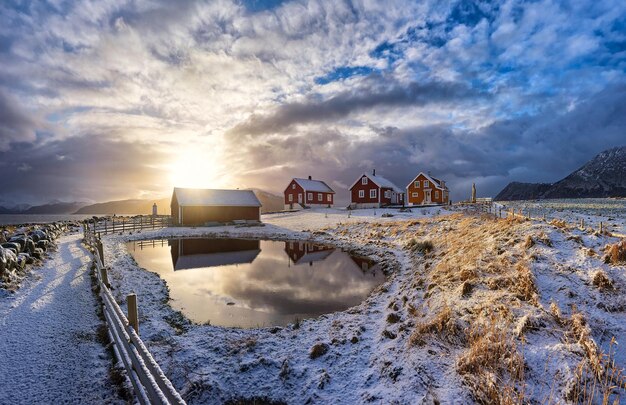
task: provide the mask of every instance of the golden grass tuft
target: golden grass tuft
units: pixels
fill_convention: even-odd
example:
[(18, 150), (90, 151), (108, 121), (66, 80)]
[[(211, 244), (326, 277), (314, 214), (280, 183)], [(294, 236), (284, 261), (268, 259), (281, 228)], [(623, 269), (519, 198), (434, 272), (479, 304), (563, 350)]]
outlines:
[(608, 252), (607, 256), (610, 263), (616, 265), (626, 263), (626, 240), (621, 240), (621, 241), (608, 247)]
[(605, 290), (605, 291), (614, 289), (614, 284), (605, 271), (599, 270), (594, 273), (592, 281), (593, 285), (601, 290)]
[(468, 334), (469, 347), (460, 357), (457, 364), (457, 371), (465, 377), (465, 381), (473, 392), (476, 402), (494, 404), (507, 404), (524, 403), (524, 359), (518, 348), (517, 340), (510, 332), (510, 325), (503, 319), (496, 315), (491, 315), (484, 323), (478, 322), (473, 323)]
[(461, 327), (457, 323), (453, 316), (452, 308), (446, 303), (432, 318), (424, 321), (418, 322), (409, 339), (410, 346), (421, 346), (426, 343), (425, 336), (432, 334), (447, 338), (448, 341), (452, 342), (456, 341), (457, 342), (464, 340), (463, 332)]
[(566, 229), (569, 227), (567, 223), (564, 220), (554, 219), (550, 221), (550, 224), (558, 228), (562, 229)]

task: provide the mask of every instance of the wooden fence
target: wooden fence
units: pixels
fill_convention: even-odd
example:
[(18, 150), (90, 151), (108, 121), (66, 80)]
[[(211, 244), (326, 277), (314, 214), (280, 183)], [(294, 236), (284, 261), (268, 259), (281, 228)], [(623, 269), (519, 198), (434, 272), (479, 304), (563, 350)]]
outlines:
[(134, 232), (146, 229), (154, 229), (171, 226), (172, 224), (172, 216), (135, 216), (133, 217), (111, 217), (102, 219), (98, 221), (89, 220), (88, 226), (93, 233), (103, 235), (115, 233)]
[(116, 358), (124, 365), (129, 379), (133, 386), (139, 404), (185, 404), (185, 402), (162, 371), (140, 338), (139, 333), (137, 298), (135, 294), (127, 295), (128, 319), (125, 315), (110, 291), (107, 269), (104, 264), (103, 245), (98, 235), (93, 228), (87, 225), (83, 226), (85, 243), (92, 248), (97, 278), (103, 305), (103, 311)]
[(543, 210), (539, 208), (521, 208), (517, 209), (513, 208), (507, 209), (504, 205), (494, 202), (477, 202), (475, 205), (477, 211), (492, 214), (498, 218), (503, 218), (514, 217), (542, 222), (549, 223), (553, 220), (557, 220), (562, 222), (573, 228), (577, 228), (583, 231), (592, 232), (599, 231), (601, 234), (607, 232), (614, 237), (626, 238), (626, 235), (621, 234), (614, 232), (608, 232), (608, 230), (603, 222), (599, 222), (596, 229), (585, 225), (584, 219), (580, 219), (580, 222), (573, 224), (569, 224), (564, 220), (558, 217), (551, 218), (546, 214), (547, 210)]

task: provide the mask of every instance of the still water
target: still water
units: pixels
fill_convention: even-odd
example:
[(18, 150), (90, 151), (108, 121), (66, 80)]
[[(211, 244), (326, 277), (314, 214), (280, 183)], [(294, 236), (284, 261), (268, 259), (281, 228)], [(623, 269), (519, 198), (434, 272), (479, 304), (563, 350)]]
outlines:
[(286, 325), (295, 321), (347, 309), (362, 302), (375, 287), (386, 280), (378, 265), (367, 259), (352, 256), (338, 248), (304, 242), (239, 239), (187, 239), (137, 241), (128, 243), (127, 248), (140, 267), (155, 272), (166, 281), (170, 290), (171, 304), (174, 309), (179, 310), (194, 322), (229, 327), (256, 327)]

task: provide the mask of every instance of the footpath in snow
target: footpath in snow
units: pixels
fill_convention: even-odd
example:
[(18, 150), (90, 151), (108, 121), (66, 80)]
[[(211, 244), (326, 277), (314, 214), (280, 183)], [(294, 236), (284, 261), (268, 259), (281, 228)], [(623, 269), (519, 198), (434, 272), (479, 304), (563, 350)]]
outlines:
[(81, 236), (77, 234), (58, 238), (58, 248), (41, 268), (34, 268), (29, 278), (15, 294), (0, 296), (0, 404), (13, 403), (55, 403), (102, 403), (119, 402), (114, 386), (109, 382), (108, 371), (111, 360), (104, 348), (96, 339), (96, 330), (100, 322), (96, 314), (97, 302), (91, 290), (89, 273), (90, 257), (81, 243)]

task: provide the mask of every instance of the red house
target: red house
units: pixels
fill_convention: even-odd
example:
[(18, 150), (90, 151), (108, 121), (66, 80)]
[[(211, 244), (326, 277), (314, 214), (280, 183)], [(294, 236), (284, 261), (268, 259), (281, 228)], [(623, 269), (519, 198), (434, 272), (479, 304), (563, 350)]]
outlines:
[(383, 207), (391, 205), (404, 205), (404, 192), (390, 181), (381, 176), (377, 176), (375, 170), (370, 174), (364, 173), (349, 188), (351, 195), (351, 207), (356, 208), (372, 208)]
[(284, 192), (284, 199), (285, 209), (297, 209), (311, 207), (331, 207), (334, 202), (334, 196), (335, 192), (324, 182), (319, 180), (314, 180), (308, 175), (308, 179), (294, 178), (287, 187)]
[(427, 174), (421, 172), (406, 186), (407, 194), (407, 199), (408, 205), (449, 204), (449, 190), (444, 181)]

